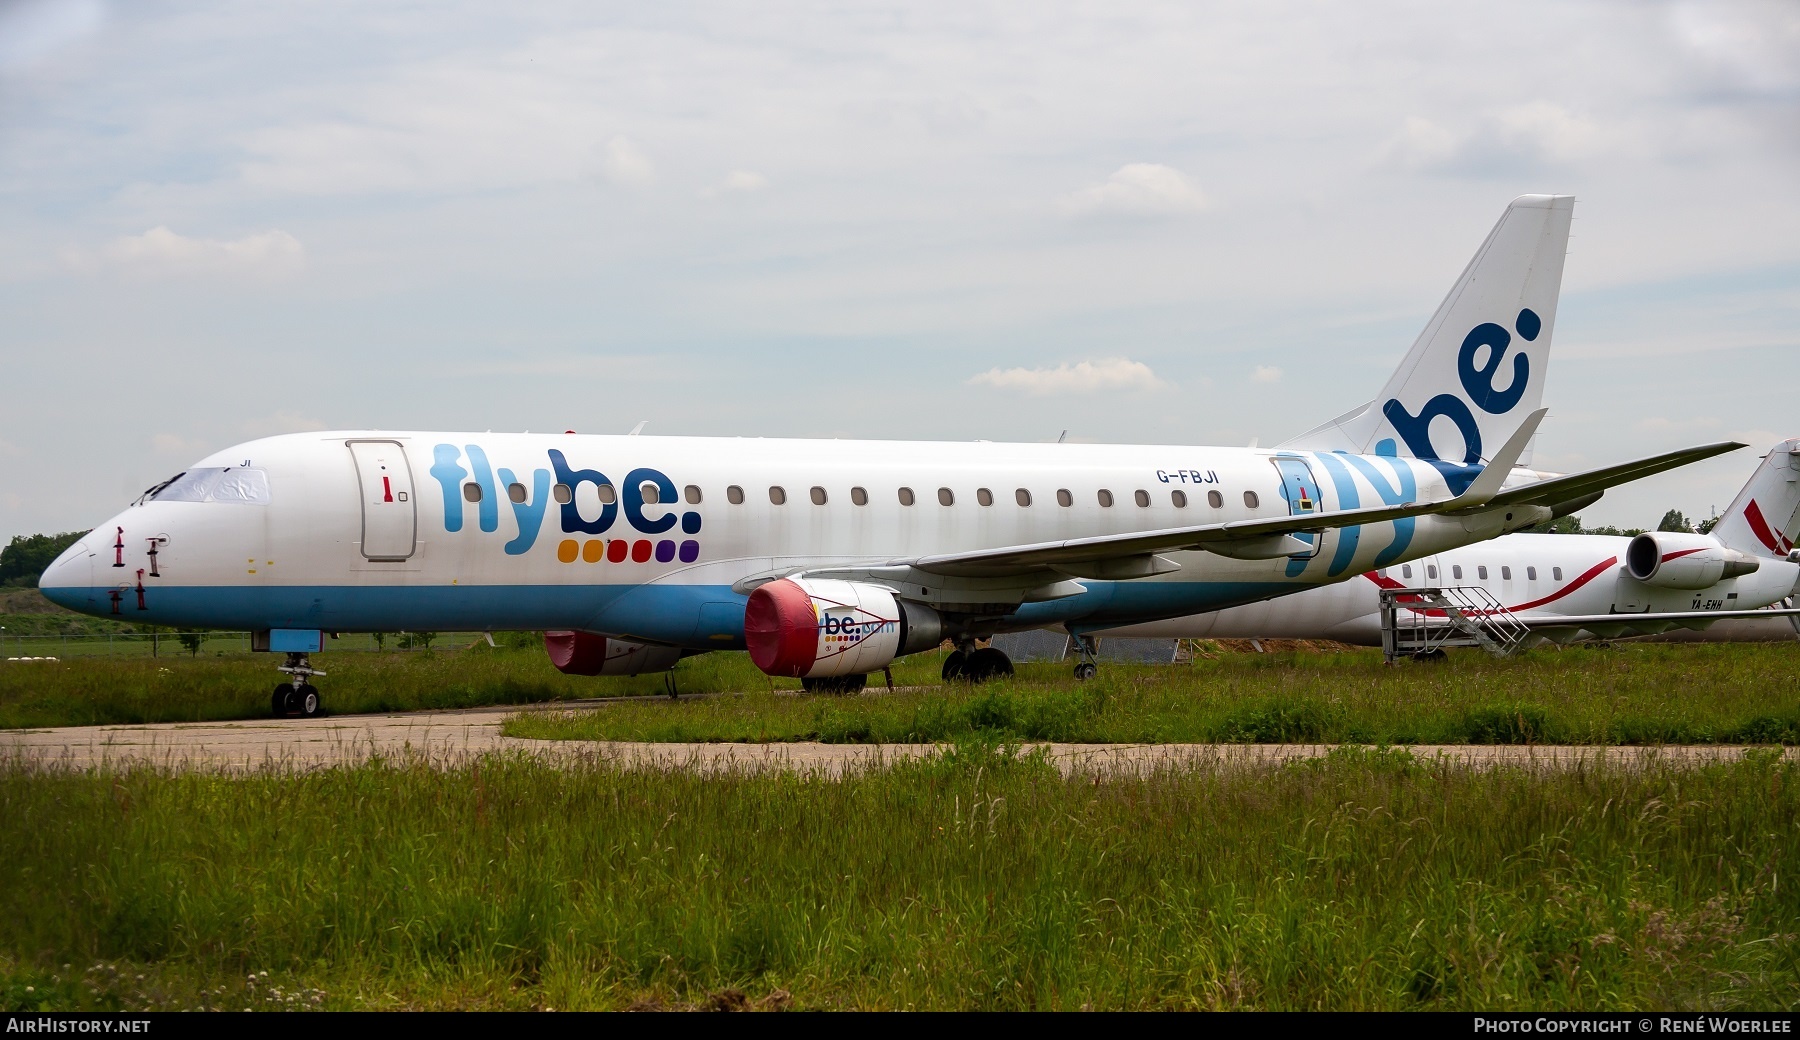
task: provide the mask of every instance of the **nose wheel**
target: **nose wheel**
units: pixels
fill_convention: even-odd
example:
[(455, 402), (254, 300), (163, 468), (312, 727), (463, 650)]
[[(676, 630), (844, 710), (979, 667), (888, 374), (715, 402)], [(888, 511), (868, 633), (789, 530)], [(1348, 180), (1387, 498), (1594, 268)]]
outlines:
[(318, 690), (309, 681), (313, 675), (324, 676), (326, 672), (311, 667), (308, 654), (289, 652), (285, 664), (276, 669), (290, 675), (294, 681), (281, 683), (275, 687), (271, 699), (271, 711), (274, 716), (314, 718), (323, 713), (322, 701)]

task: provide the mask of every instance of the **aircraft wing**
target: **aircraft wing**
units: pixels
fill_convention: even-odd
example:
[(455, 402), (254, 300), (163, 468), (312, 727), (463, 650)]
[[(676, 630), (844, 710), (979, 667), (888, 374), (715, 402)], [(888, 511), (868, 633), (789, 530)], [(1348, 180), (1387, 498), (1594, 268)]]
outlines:
[(1744, 443), (1727, 441), (1687, 448), (1599, 469), (1542, 480), (1501, 491), (1482, 504), (1482, 508), (1515, 505), (1553, 505), (1597, 495), (1608, 488), (1745, 447)]
[(927, 572), (963, 576), (999, 575), (1038, 568), (1191, 549), (1206, 549), (1241, 558), (1273, 558), (1305, 551), (1307, 546), (1290, 536), (1295, 533), (1375, 523), (1445, 511), (1461, 506), (1463, 497), (1434, 503), (1375, 507), (1071, 539), (928, 556), (898, 562)]

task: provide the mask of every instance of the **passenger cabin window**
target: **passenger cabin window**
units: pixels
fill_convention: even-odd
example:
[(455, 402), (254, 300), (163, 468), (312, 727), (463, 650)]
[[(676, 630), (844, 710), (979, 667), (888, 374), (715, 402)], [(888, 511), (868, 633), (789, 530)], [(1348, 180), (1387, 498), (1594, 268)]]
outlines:
[(1072, 494), (1068, 489), (1059, 489), (1056, 494), (1057, 499), (1059, 506), (1068, 507), (1072, 506), (1073, 501)]
[(902, 487), (898, 489), (898, 499), (901, 505), (909, 507), (915, 504), (915, 496), (913, 490), (908, 487)]
[(1138, 506), (1147, 508), (1150, 504), (1150, 496), (1147, 490), (1140, 489), (1134, 492), (1134, 500)]
[(859, 506), (865, 506), (868, 501), (868, 496), (866, 491), (863, 487), (857, 486), (851, 488), (851, 499), (853, 504)]
[(468, 482), (463, 485), (463, 496), (466, 501), (472, 503), (479, 503), (482, 499), (482, 490), (479, 484), (475, 482)]
[(616, 502), (617, 497), (615, 487), (609, 483), (604, 483), (597, 486), (597, 492), (599, 500), (602, 504), (612, 504)]
[(982, 506), (992, 506), (994, 499), (993, 495), (990, 489), (984, 488), (978, 488), (976, 495), (978, 504)]
[(660, 489), (653, 482), (646, 482), (640, 485), (640, 498), (646, 504), (658, 504), (660, 500)]
[(950, 488), (940, 487), (937, 491), (937, 499), (941, 506), (948, 507), (954, 505), (954, 494)]
[(1479, 565), (1477, 568), (1478, 579), (1485, 580), (1489, 577), (1488, 569), (1485, 565)]
[(817, 506), (823, 506), (827, 504), (828, 498), (826, 490), (820, 486), (815, 486), (810, 489), (809, 495), (811, 502)]
[(1535, 566), (1527, 566), (1527, 579), (1533, 581), (1537, 580), (1537, 572)]
[(508, 485), (507, 489), (507, 493), (510, 500), (515, 503), (525, 503), (528, 497), (528, 491), (522, 483), (515, 482)]
[(1180, 490), (1173, 490), (1171, 496), (1171, 500), (1173, 505), (1178, 508), (1185, 508), (1188, 504), (1186, 493)]
[(1218, 490), (1210, 490), (1207, 494), (1207, 500), (1210, 507), (1218, 509), (1223, 507), (1223, 496)]
[(739, 485), (731, 485), (727, 487), (726, 495), (729, 503), (735, 505), (743, 504), (745, 498), (743, 490)]
[(769, 500), (773, 505), (784, 505), (786, 501), (786, 494), (784, 489), (780, 486), (770, 486), (768, 490)]
[(684, 497), (686, 502), (691, 505), (696, 505), (701, 504), (703, 495), (700, 488), (696, 485), (689, 485), (684, 488)]
[(1097, 492), (1097, 498), (1099, 505), (1106, 508), (1110, 508), (1114, 504), (1112, 493), (1108, 490), (1102, 489)]
[(1428, 580), (1438, 580), (1438, 569), (1436, 565), (1427, 565), (1426, 570), (1426, 575)]
[(1501, 578), (1508, 581), (1512, 580), (1512, 576), (1510, 566), (1502, 566), (1501, 571)]
[(1015, 500), (1018, 506), (1023, 507), (1029, 507), (1032, 503), (1032, 496), (1028, 489), (1018, 488), (1015, 492)]
[(1414, 576), (1410, 564), (1404, 564), (1402, 567), (1402, 574), (1403, 578), (1410, 579)]
[(1255, 509), (1259, 507), (1259, 499), (1255, 491), (1247, 490), (1243, 492), (1243, 499), (1244, 503), (1248, 508)]
[(1463, 577), (1463, 572), (1460, 565), (1453, 565), (1452, 570), (1452, 577), (1460, 581)]
[(552, 487), (552, 496), (555, 501), (560, 504), (569, 504), (573, 498), (573, 492), (569, 485), (558, 483)]
[(1562, 568), (1558, 567), (1553, 567), (1552, 572), (1553, 580), (1561, 582), (1563, 578)]

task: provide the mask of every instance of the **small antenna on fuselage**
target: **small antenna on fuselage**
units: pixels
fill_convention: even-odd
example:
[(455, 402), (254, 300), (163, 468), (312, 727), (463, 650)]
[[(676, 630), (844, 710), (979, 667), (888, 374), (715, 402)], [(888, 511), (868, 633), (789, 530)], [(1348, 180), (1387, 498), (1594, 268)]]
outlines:
[(1057, 443), (1064, 443), (1068, 431), (1064, 429), (1059, 436)]
[(648, 418), (640, 421), (628, 432), (628, 436), (635, 436), (640, 434), (648, 423)]

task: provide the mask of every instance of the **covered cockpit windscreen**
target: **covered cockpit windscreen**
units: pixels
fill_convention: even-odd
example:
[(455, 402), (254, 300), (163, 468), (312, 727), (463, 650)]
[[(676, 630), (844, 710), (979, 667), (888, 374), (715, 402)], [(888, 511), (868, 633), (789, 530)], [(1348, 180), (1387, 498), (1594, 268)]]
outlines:
[(140, 501), (218, 502), (265, 505), (270, 502), (269, 480), (265, 470), (245, 467), (208, 467), (188, 470), (148, 490)]

